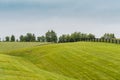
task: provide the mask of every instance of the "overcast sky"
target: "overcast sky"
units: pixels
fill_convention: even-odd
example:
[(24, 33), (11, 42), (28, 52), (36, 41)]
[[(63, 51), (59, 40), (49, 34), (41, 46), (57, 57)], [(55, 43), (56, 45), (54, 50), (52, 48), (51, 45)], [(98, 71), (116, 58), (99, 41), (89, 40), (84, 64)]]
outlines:
[(54, 29), (60, 36), (63, 33), (71, 33), (75, 31), (78, 31), (86, 33), (91, 33), (96, 34), (97, 37), (99, 37), (105, 33), (115, 33), (117, 37), (120, 37), (120, 0), (0, 0), (0, 37), (4, 37), (5, 35), (9, 35), (14, 34), (17, 36), (21, 35), (19, 34), (24, 34), (28, 32), (35, 33), (38, 37), (38, 35), (42, 35), (48, 30)]

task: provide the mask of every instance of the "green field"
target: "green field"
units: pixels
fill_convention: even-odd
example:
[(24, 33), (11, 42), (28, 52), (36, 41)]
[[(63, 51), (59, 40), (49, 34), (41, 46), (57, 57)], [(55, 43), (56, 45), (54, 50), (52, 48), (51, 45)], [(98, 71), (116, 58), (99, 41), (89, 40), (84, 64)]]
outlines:
[(120, 45), (118, 44), (103, 43), (87, 42), (66, 43), (58, 44), (37, 43), (5, 43), (1, 42), (0, 45), (0, 80), (120, 80)]

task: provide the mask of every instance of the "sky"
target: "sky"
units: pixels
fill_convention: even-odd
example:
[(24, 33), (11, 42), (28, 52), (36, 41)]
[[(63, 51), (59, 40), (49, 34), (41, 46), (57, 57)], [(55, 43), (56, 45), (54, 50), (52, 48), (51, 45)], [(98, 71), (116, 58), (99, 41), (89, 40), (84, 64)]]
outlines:
[(62, 34), (68, 34), (77, 31), (85, 33), (92, 33), (96, 35), (96, 37), (100, 37), (101, 36), (105, 33), (115, 33), (116, 37), (120, 37), (120, 4), (119, 6), (120, 0), (0, 0), (0, 37), (2, 37), (9, 36), (13, 34), (18, 37), (18, 36), (22, 34), (24, 35), (29, 32), (32, 33), (36, 34), (36, 36), (45, 35), (43, 34), (49, 30), (55, 30), (59, 37)]

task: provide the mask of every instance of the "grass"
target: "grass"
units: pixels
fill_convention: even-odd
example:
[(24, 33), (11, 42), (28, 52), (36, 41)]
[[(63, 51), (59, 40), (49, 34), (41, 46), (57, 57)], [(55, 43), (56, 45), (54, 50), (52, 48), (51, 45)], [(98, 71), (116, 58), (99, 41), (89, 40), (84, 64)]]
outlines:
[(45, 43), (33, 42), (0, 42), (0, 52), (8, 52), (13, 50), (17, 50), (21, 49), (26, 48), (37, 46), (43, 45), (44, 43), (44, 45), (49, 43)]
[[(3, 47), (5, 48), (0, 48), (1, 55), (0, 53), (0, 80), (15, 80), (13, 79), (20, 80), (119, 80), (120, 78), (120, 45), (114, 44), (105, 43), (85, 42), (78, 42), (76, 43), (72, 43), (56, 44), (42, 45), (39, 43), (31, 43), (31, 45), (30, 45), (27, 43), (0, 43), (5, 46)], [(14, 45), (16, 45), (16, 47), (12, 49), (13, 48), (10, 48)], [(21, 47), (21, 45), (24, 45), (24, 47)], [(42, 46), (37, 46), (40, 45)], [(11, 47), (7, 47), (10, 46), (11, 46)]]
[(74, 80), (76, 79), (71, 79), (66, 77), (51, 73), (47, 71), (45, 71), (41, 69), (40, 69), (37, 67), (32, 63), (21, 58), (17, 57), (10, 56), (6, 55), (0, 54), (0, 58), (1, 56), (0, 61), (0, 80), (54, 80), (52, 79), (56, 80), (60, 80), (61, 77), (63, 80)]

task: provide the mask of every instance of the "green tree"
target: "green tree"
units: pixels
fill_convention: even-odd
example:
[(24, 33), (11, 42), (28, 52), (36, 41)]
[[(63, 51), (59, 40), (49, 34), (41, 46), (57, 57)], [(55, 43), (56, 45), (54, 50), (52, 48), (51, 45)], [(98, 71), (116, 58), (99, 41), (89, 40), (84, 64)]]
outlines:
[(81, 36), (81, 41), (86, 41), (84, 40), (88, 39), (88, 35), (84, 33), (82, 33)]
[(37, 37), (37, 41), (40, 42), (41, 42), (41, 37)]
[(36, 41), (36, 37), (34, 33), (32, 36), (32, 42), (35, 42)]
[(21, 35), (19, 38), (21, 42), (35, 42), (36, 41), (36, 37), (35, 34), (29, 33), (28, 32), (25, 36)]
[(41, 37), (37, 37), (37, 41), (40, 42), (45, 42), (46, 40), (45, 36), (39, 36)]
[(5, 39), (6, 42), (9, 42), (10, 41), (10, 37), (8, 36), (6, 36)]
[(35, 35), (31, 33), (27, 33), (26, 36), (24, 36), (25, 41), (28, 42), (35, 42), (36, 40), (36, 39)]
[(90, 39), (94, 39), (95, 37), (95, 35), (93, 34), (88, 34), (88, 38)]
[(68, 33), (66, 36), (66, 41), (69, 42), (70, 42), (70, 35)]
[(59, 42), (61, 43), (68, 42), (67, 39), (67, 37), (64, 33), (63, 35), (59, 37)]
[(81, 33), (79, 32), (75, 32), (71, 34), (71, 42), (75, 42), (80, 41), (81, 35)]
[(19, 36), (20, 42), (24, 42), (25, 41), (25, 37), (22, 35), (20, 37)]
[(45, 36), (46, 34), (46, 41), (49, 42), (57, 42), (57, 33), (56, 35), (55, 31), (51, 30), (51, 31), (46, 32)]
[(114, 34), (110, 33), (106, 33), (100, 38), (105, 39), (115, 39), (116, 38)]
[(11, 37), (11, 42), (15, 42), (15, 36), (13, 34)]
[(28, 42), (32, 42), (32, 34), (31, 33), (27, 33), (25, 37), (25, 41)]
[(87, 34), (79, 32), (75, 32), (70, 35), (69, 34), (67, 35), (65, 34), (59, 37), (59, 42), (73, 42), (82, 41), (86, 41), (88, 38), (89, 40), (92, 39), (90, 40), (95, 39), (95, 35), (91, 34)]

